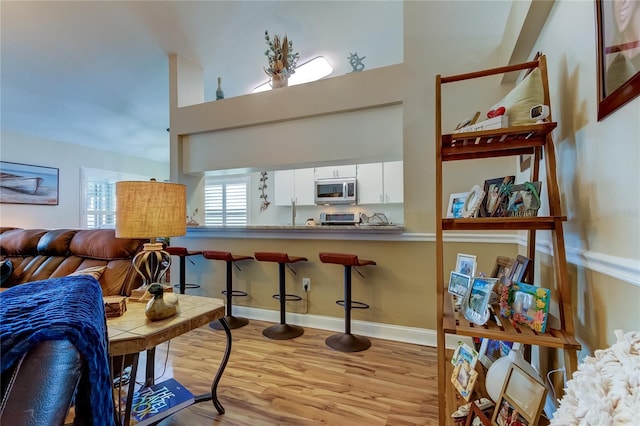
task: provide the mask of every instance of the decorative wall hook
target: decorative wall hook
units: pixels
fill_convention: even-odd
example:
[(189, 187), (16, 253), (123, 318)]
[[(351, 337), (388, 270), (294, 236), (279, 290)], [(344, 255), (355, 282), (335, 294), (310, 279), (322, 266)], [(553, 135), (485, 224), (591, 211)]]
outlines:
[(265, 191), (267, 187), (267, 186), (266, 182), (268, 178), (268, 174), (266, 171), (262, 171), (261, 174), (260, 180), (260, 184), (258, 188), (261, 193), (259, 197), (262, 199), (262, 203), (260, 207), (260, 211), (264, 211), (269, 207), (270, 203), (267, 198), (268, 198), (268, 193), (267, 195)]

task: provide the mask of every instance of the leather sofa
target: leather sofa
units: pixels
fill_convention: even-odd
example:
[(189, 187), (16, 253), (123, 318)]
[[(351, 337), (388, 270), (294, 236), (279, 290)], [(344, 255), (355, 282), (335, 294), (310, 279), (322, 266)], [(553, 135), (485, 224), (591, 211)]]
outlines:
[(130, 239), (116, 238), (114, 229), (83, 230), (71, 229), (57, 229), (53, 230), (37, 229), (2, 228), (0, 235), (0, 253), (2, 261), (10, 260), (13, 271), (2, 283), (2, 287), (10, 287), (27, 282), (59, 277), (92, 267), (105, 267), (98, 280), (105, 296), (122, 295), (128, 296), (136, 288), (142, 284), (142, 279), (132, 266), (131, 260), (147, 241), (142, 239)]
[[(2, 228), (0, 232), (0, 246), (1, 260), (10, 266), (10, 271), (3, 268), (3, 287), (11, 287), (29, 282), (65, 276), (89, 268), (104, 270), (97, 277), (104, 295), (129, 295), (132, 289), (139, 287), (143, 282), (132, 266), (131, 260), (147, 240), (115, 238), (115, 230), (34, 229)], [(85, 361), (75, 346), (67, 340), (42, 342), (33, 348), (13, 367), (2, 373), (2, 397), (0, 405), (0, 424), (41, 425), (62, 425), (73, 402), (74, 394), (82, 378), (81, 371)], [(73, 424), (112, 424), (111, 419), (80, 419), (76, 417)]]

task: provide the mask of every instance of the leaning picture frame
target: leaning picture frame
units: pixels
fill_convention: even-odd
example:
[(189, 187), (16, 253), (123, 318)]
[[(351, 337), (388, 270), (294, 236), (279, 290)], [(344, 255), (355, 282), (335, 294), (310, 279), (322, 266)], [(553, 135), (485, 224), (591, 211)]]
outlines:
[(501, 217), (507, 215), (507, 209), (508, 195), (510, 194), (509, 187), (515, 183), (515, 176), (505, 176), (503, 177), (486, 180), (484, 184), (484, 190), (485, 196), (480, 208), (480, 217)]
[(448, 288), (448, 292), (456, 296), (460, 299), (465, 296), (471, 284), (472, 278), (468, 275), (462, 274), (455, 271), (451, 271), (450, 276)]
[(546, 399), (547, 389), (544, 385), (530, 375), (515, 363), (511, 363), (508, 370), (502, 389), (494, 410), (491, 424), (495, 426), (523, 425), (530, 426), (537, 425), (541, 413)]
[(0, 161), (0, 203), (15, 204), (59, 205), (59, 169), (50, 167)]
[(465, 204), (467, 197), (470, 194), (467, 192), (463, 192), (461, 193), (455, 193), (450, 195), (450, 197), (446, 215), (447, 218), (462, 218), (462, 210)]
[(458, 253), (457, 258), (455, 272), (473, 277), (475, 275), (476, 267), (476, 262), (477, 256), (462, 253)]
[(527, 277), (530, 266), (531, 259), (521, 255), (517, 255), (512, 267), (510, 273), (508, 277), (511, 281), (521, 282)]
[[(620, 28), (619, 22), (631, 21), (636, 23), (640, 16), (640, 7), (632, 7), (629, 3), (625, 3), (625, 8), (621, 10), (623, 2), (596, 0), (597, 59), (598, 91), (598, 106), (597, 119), (600, 121), (636, 97), (640, 95), (640, 69), (632, 64), (638, 60), (638, 55), (632, 56), (637, 47), (638, 39), (633, 33), (633, 25), (629, 24), (624, 28)], [(618, 19), (618, 15), (629, 14), (635, 14)]]
[(474, 324), (483, 325), (486, 323), (489, 317), (489, 304), (493, 287), (497, 281), (497, 278), (477, 277), (474, 278), (470, 290), (462, 301), (462, 311), (466, 319)]

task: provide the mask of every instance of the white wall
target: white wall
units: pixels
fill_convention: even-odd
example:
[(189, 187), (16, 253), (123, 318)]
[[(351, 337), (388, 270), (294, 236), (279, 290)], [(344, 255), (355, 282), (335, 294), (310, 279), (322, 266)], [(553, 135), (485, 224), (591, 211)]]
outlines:
[(59, 206), (43, 205), (0, 204), (0, 225), (27, 228), (77, 228), (81, 226), (80, 213), (80, 171), (83, 167), (152, 176), (162, 181), (169, 178), (169, 164), (126, 156), (112, 152), (97, 150), (88, 147), (3, 131), (0, 155), (0, 160), (10, 162), (59, 168)]
[[(582, 343), (585, 354), (615, 343), (614, 329), (622, 329), (627, 331), (640, 329), (640, 224), (640, 98), (636, 98), (600, 122), (597, 121), (597, 83), (595, 9), (592, 1), (556, 1), (546, 24), (532, 52), (542, 51), (547, 57), (553, 119), (559, 123), (554, 133), (557, 153), (558, 175), (564, 213), (568, 216), (565, 236), (569, 262), (573, 264), (569, 274), (574, 282), (574, 301), (577, 336)], [(571, 22), (571, 32), (567, 28), (567, 22)]]

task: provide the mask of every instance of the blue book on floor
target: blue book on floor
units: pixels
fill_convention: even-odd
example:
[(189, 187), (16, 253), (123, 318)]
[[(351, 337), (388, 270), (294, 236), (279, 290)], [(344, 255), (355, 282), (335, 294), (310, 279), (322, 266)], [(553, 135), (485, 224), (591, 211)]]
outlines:
[(194, 395), (178, 382), (175, 379), (171, 378), (164, 381), (148, 387), (144, 387), (135, 392), (132, 401), (132, 417), (138, 426), (144, 426), (158, 421), (194, 403)]

